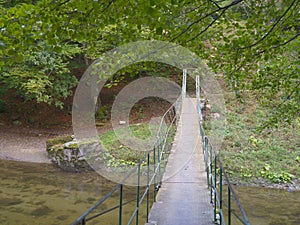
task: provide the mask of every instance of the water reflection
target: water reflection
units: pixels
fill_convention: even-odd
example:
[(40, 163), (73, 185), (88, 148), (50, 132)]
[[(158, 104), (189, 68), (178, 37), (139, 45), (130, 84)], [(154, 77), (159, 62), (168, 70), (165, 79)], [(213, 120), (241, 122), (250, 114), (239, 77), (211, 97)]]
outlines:
[[(92, 172), (83, 173), (79, 174), (64, 172), (50, 164), (33, 164), (0, 160), (0, 174), (1, 186), (0, 193), (0, 224), (10, 225), (33, 224), (69, 224), (77, 217), (108, 192), (114, 184), (104, 179), (96, 173)], [(105, 209), (110, 202), (103, 204), (102, 209)]]
[[(98, 200), (110, 191), (115, 184), (105, 179), (94, 172), (78, 173), (74, 173), (64, 172), (60, 169), (50, 164), (37, 164), (0, 160), (0, 224), (11, 225), (44, 225), (70, 224), (76, 218), (84, 212)], [(296, 192), (290, 193), (282, 190), (248, 187), (235, 187), (236, 191), (252, 225), (290, 225), (299, 224), (300, 218), (300, 192)], [(99, 218), (98, 220), (92, 221), (88, 224), (99, 224), (112, 225), (118, 223), (117, 211), (113, 211)], [(97, 212), (107, 209), (118, 204), (119, 200), (117, 191), (114, 197), (103, 204)], [(135, 198), (135, 187), (125, 187), (124, 202)], [(135, 201), (124, 208), (123, 211), (126, 215), (123, 222), (127, 224), (128, 219), (135, 207)], [(144, 208), (141, 212), (141, 217), (145, 216)]]
[(268, 188), (250, 187), (235, 187), (235, 188), (243, 207), (245, 210), (250, 221), (254, 225), (292, 225), (299, 224), (300, 218), (300, 192), (288, 192), (284, 190), (272, 189)]

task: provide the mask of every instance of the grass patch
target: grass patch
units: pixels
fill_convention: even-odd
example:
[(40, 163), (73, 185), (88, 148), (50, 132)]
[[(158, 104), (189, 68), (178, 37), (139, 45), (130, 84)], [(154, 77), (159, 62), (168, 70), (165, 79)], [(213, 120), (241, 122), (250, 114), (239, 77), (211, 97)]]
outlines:
[(277, 128), (259, 129), (267, 120), (269, 114), (268, 109), (258, 106), (257, 101), (254, 97), (248, 94), (242, 103), (234, 98), (234, 94), (225, 95), (226, 101), (228, 126), (220, 154), (222, 161), (233, 181), (240, 183), (266, 182), (273, 183), (284, 183), (291, 182), (295, 179), (299, 179), (300, 175), (300, 120), (296, 119), (294, 124), (290, 125), (285, 124)]
[[(102, 144), (106, 150), (105, 157), (108, 163), (108, 166), (114, 167), (130, 165), (136, 165), (144, 159), (150, 149), (132, 149), (122, 144), (116, 134), (116, 130), (111, 130), (99, 136)], [(129, 127), (133, 136), (134, 137), (141, 140), (145, 140), (153, 136), (152, 143), (157, 140), (156, 136), (159, 126), (157, 125), (151, 125), (143, 123), (144, 124), (140, 124), (130, 125)], [(176, 129), (175, 125), (171, 125), (168, 134), (166, 141), (164, 144), (165, 153), (163, 156), (162, 160), (166, 161), (170, 150), (172, 146), (172, 142), (174, 138)], [(125, 128), (121, 128), (117, 131), (119, 135), (128, 135), (128, 134)], [(150, 164), (154, 163), (153, 155), (151, 152), (150, 159)], [(157, 162), (157, 153), (155, 161)], [(167, 128), (167, 126), (163, 126), (163, 128)]]
[[(147, 149), (134, 150), (122, 144), (117, 136), (115, 131), (111, 130), (99, 136), (102, 144), (107, 151), (106, 155), (108, 159), (109, 166), (130, 165), (135, 165), (139, 163), (145, 157), (147, 153)], [(149, 124), (138, 124), (134, 125), (129, 126), (131, 133), (133, 137), (141, 140), (145, 140), (151, 137), (151, 131), (156, 134), (158, 127), (153, 126), (149, 127)], [(129, 136), (125, 128), (121, 128), (117, 131), (119, 135), (124, 136), (122, 135)]]

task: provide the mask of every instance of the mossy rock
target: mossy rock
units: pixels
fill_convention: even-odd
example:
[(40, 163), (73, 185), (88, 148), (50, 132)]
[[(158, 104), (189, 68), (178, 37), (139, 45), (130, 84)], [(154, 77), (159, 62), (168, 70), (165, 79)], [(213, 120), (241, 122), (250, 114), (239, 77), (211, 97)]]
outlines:
[[(77, 143), (72, 143), (68, 145), (68, 148), (71, 149), (78, 149), (79, 148)], [(65, 147), (66, 149), (66, 146)]]
[[(58, 165), (58, 166), (64, 170), (69, 171), (76, 171), (91, 170), (91, 168), (86, 159), (86, 157), (80, 150), (77, 142), (71, 137), (73, 136), (64, 136), (55, 138), (46, 141), (46, 150), (48, 154), (48, 156), (54, 164)], [(93, 148), (95, 143), (95, 141), (90, 140), (92, 141), (86, 143), (81, 147), (88, 151), (89, 148)]]
[(68, 135), (69, 136), (63, 136), (50, 139), (46, 141), (46, 146), (47, 150), (53, 147), (53, 146), (61, 144), (61, 145), (67, 142), (69, 142), (73, 140), (72, 136)]
[(53, 154), (60, 151), (64, 151), (62, 150), (64, 149), (62, 144), (56, 144), (58, 145), (54, 145), (46, 149), (48, 153), (49, 154)]

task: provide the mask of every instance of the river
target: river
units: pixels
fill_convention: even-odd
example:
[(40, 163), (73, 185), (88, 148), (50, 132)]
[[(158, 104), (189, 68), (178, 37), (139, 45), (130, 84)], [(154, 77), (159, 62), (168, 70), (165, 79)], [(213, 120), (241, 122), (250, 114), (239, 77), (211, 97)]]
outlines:
[[(95, 172), (75, 173), (65, 172), (51, 164), (40, 164), (0, 160), (0, 225), (50, 225), (69, 224), (107, 193), (115, 184), (103, 178)], [(285, 191), (273, 189), (248, 187), (237, 187), (235, 188), (252, 225), (291, 225), (299, 224), (300, 218), (300, 192), (294, 192), (290, 193)], [(102, 217), (97, 221), (104, 225), (117, 224), (117, 211), (114, 211)], [(118, 203), (118, 192), (115, 197), (104, 203), (100, 210), (104, 210)], [(134, 187), (126, 187), (125, 201), (134, 198)], [(134, 205), (129, 205), (123, 208), (127, 218), (133, 210)], [(92, 221), (87, 224), (97, 224)]]

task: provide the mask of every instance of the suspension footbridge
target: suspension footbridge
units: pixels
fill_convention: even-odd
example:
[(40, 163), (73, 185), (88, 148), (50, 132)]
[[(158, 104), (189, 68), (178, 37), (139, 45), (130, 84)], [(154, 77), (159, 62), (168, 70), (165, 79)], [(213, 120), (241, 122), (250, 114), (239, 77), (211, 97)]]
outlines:
[(169, 158), (165, 173), (164, 173), (162, 186), (157, 196), (156, 200), (151, 209), (149, 217), (149, 224), (178, 225), (186, 224), (193, 225), (206, 225), (213, 224), (213, 207), (210, 202), (209, 191), (207, 188), (207, 183), (204, 158), (199, 130), (197, 107), (197, 98), (185, 98), (182, 103), (182, 107), (180, 119), (178, 124), (173, 146)]
[[(225, 169), (221, 161), (210, 143), (209, 138), (205, 136), (201, 121), (202, 121), (200, 101), (200, 84), (198, 75), (196, 78), (196, 98), (185, 98), (186, 82), (186, 71), (185, 69), (183, 75), (182, 96), (180, 106), (180, 118), (174, 112), (175, 104), (165, 113), (162, 119), (168, 126), (163, 133), (159, 127), (158, 134), (159, 140), (127, 177), (137, 176), (136, 197), (132, 200), (125, 202), (123, 196), (125, 181), (119, 183), (108, 193), (94, 205), (75, 220), (71, 225), (88, 224), (105, 224), (106, 221), (95, 223), (94, 219), (99, 218), (103, 215), (114, 210), (118, 210), (118, 217), (115, 224), (158, 225), (203, 225), (218, 224), (225, 225), (238, 224), (251, 225), (231, 184)], [(104, 202), (117, 192), (119, 193), (119, 204), (109, 209), (99, 212), (98, 209)], [(128, 203), (135, 201), (135, 206), (133, 211), (129, 217), (128, 221), (124, 222), (124, 208)], [(176, 133), (173, 142), (171, 130), (176, 125)], [(146, 177), (147, 183), (146, 185), (140, 183), (141, 177)], [(140, 216), (143, 212), (145, 216)]]

